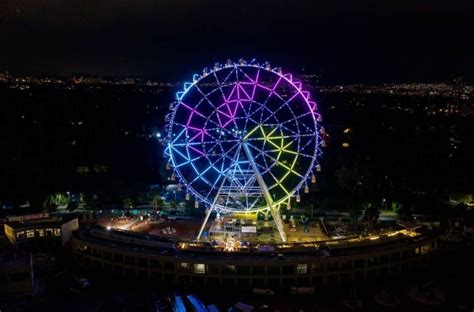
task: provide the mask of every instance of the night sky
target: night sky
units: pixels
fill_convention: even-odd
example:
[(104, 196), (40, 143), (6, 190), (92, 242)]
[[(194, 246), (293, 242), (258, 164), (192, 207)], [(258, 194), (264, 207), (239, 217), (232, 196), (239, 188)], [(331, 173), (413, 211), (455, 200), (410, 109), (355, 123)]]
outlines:
[(210, 1), (188, 0), (0, 0), (0, 70), (8, 70), (13, 73), (42, 73), (68, 75), (81, 73), (104, 75), (137, 75), (166, 80), (180, 80), (217, 61), (224, 62), (228, 58), (236, 60), (241, 57), (271, 62), (293, 72), (321, 73), (324, 82), (379, 82), (446, 81), (461, 76), (467, 81), (474, 81), (474, 0), (440, 1), (375, 1), (364, 0), (314, 1), (288, 1), (276, 0), (256, 1), (230, 0)]

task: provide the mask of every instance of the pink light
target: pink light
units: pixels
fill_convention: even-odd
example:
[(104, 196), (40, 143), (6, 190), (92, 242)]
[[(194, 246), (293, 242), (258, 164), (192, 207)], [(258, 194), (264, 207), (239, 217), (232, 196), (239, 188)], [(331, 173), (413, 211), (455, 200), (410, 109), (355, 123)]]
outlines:
[(201, 151), (190, 145), (188, 145), (189, 148), (193, 150), (199, 154), (203, 156), (205, 156), (205, 153)]

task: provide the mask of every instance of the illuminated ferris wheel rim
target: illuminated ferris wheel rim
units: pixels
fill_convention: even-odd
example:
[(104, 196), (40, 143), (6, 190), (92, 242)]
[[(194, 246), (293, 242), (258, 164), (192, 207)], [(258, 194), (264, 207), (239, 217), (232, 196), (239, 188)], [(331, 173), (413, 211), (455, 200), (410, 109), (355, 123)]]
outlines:
[[(297, 128), (297, 132), (296, 136), (300, 134), (297, 121), (298, 117), (290, 107), (289, 102), (298, 95), (304, 102), (308, 110), (304, 115), (311, 115), (312, 121), (312, 133), (314, 144), (314, 148), (312, 152), (303, 156), (310, 158), (310, 162), (303, 174), (297, 174), (301, 177), (298, 183), (291, 188), (286, 194), (273, 201), (273, 205), (278, 207), (282, 204), (287, 202), (307, 181), (317, 162), (317, 157), (320, 153), (318, 131), (318, 123), (320, 116), (316, 111), (317, 107), (315, 102), (310, 100), (310, 92), (303, 90), (301, 82), (293, 80), (292, 74), (285, 74), (278, 68), (270, 68), (268, 64), (262, 65), (254, 63), (248, 64), (242, 61), (238, 63), (234, 63), (228, 62), (223, 66), (216, 64), (213, 69), (209, 71), (205, 70), (202, 75), (193, 75), (193, 81), (184, 83), (184, 89), (176, 93), (176, 101), (173, 105), (171, 114), (168, 125), (168, 144), (167, 153), (169, 157), (175, 173), (179, 181), (183, 183), (188, 192), (195, 196), (197, 200), (204, 203), (209, 206), (214, 204), (216, 209), (222, 211), (255, 212), (268, 209), (268, 205), (256, 205), (257, 200), (249, 207), (242, 209), (231, 208), (218, 202), (213, 202), (209, 195), (213, 191), (212, 189), (205, 195), (193, 186), (180, 169), (181, 164), (176, 161), (176, 154), (173, 148), (173, 141), (176, 134), (173, 132), (178, 111), (181, 106), (186, 105), (183, 101), (191, 90), (197, 87), (207, 77), (214, 75), (216, 78), (217, 87), (213, 89), (208, 93), (202, 93), (202, 97), (199, 102), (188, 108), (189, 109), (197, 108), (207, 97), (213, 92), (217, 92), (218, 88), (222, 92), (222, 87), (237, 85), (238, 89), (240, 84), (246, 84), (239, 80), (232, 82), (221, 83), (217, 78), (216, 74), (223, 70), (230, 70), (228, 77), (232, 74), (233, 71), (249, 69), (257, 70), (257, 75), (254, 81), (246, 75), (254, 86), (254, 93), (257, 88), (265, 88), (264, 84), (258, 81), (260, 71), (276, 76), (278, 80), (274, 88), (274, 90), (281, 80), (288, 84), (296, 94), (288, 101), (272, 90), (268, 96), (267, 100), (274, 95), (283, 102), (282, 106), (287, 106), (292, 115)], [(227, 142), (233, 142), (244, 141), (249, 142), (253, 140), (263, 140), (260, 138), (254, 139), (245, 137), (245, 140), (235, 136)], [(278, 158), (272, 165), (267, 165), (267, 159), (264, 158), (267, 169), (263, 168), (266, 175), (278, 162)], [(249, 98), (248, 101), (252, 104), (257, 104), (266, 109), (266, 103), (259, 103), (253, 98)], [(185, 144), (189, 155), (189, 146), (198, 142), (188, 143), (187, 140)], [(226, 175), (231, 168), (227, 168), (220, 173)], [(198, 170), (190, 160), (191, 167), (199, 174)], [(230, 131), (224, 127), (219, 131), (230, 133)], [(261, 131), (265, 134), (262, 127), (267, 125), (260, 124)], [(204, 152), (206, 144), (201, 142)], [(244, 136), (248, 133), (247, 129), (244, 129)], [(300, 147), (300, 138), (298, 137), (298, 148)], [(213, 185), (209, 184), (213, 189), (216, 185), (217, 181)], [(298, 149), (296, 158), (301, 154)], [(282, 133), (280, 138), (282, 141), (284, 136)], [(210, 116), (206, 121), (206, 125), (209, 122)], [(212, 114), (218, 114), (216, 109)], [(244, 117), (234, 117), (234, 121), (239, 118)], [(180, 125), (184, 129), (188, 126)], [(253, 149), (257, 150), (254, 146), (250, 145)], [(205, 157), (211, 162), (209, 159), (210, 155)], [(216, 163), (211, 163), (212, 168)], [(238, 143), (240, 147), (244, 143)], [(293, 172), (293, 168), (291, 168), (289, 172)], [(262, 170), (262, 164), (259, 164)], [(254, 129), (249, 132), (254, 132)]]

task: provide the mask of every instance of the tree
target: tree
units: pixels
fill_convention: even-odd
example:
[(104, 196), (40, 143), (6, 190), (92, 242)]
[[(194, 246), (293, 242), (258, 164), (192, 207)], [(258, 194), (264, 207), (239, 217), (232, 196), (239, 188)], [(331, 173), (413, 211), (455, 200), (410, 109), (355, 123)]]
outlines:
[(47, 197), (48, 198), (44, 201), (43, 206), (46, 210), (50, 211), (54, 211), (58, 209), (59, 208), (65, 208), (68, 206), (69, 202), (69, 198), (66, 194), (60, 193), (54, 193)]
[(125, 196), (123, 199), (123, 207), (128, 209), (133, 207), (134, 202), (132, 198), (129, 196)]
[(458, 217), (464, 216), (468, 210), (468, 206), (464, 203), (460, 203), (456, 205), (454, 211), (455, 216)]
[(154, 206), (153, 207), (155, 210), (161, 208), (163, 204), (163, 201), (161, 196), (161, 192), (160, 188), (156, 187), (154, 187), (150, 189), (147, 194), (148, 202), (146, 203), (150, 203)]
[(129, 191), (124, 189), (125, 190), (122, 190), (120, 194), (120, 198), (122, 202), (123, 208), (128, 209), (132, 208), (135, 202), (134, 199)]
[(349, 209), (349, 213), (353, 223), (356, 223), (361, 215), (362, 215), (362, 208), (358, 203), (352, 202), (350, 205)]
[(152, 199), (152, 203), (154, 207), (154, 209), (158, 209), (162, 207), (163, 203), (163, 201), (161, 195), (158, 193), (154, 193)]
[(53, 196), (52, 199), (57, 206), (60, 207), (65, 207), (67, 206), (69, 202), (69, 198), (66, 194), (60, 193), (56, 193), (51, 196)]
[(143, 192), (140, 192), (137, 197), (137, 204), (149, 204), (150, 199), (147, 193)]
[(72, 201), (68, 204), (67, 209), (72, 212), (73, 211), (78, 208), (78, 204), (76, 202)]
[(81, 205), (83, 205), (87, 207), (92, 209), (96, 208), (97, 205), (96, 200), (95, 200), (93, 195), (89, 193), (87, 193), (81, 195)]
[(370, 202), (367, 202), (362, 205), (363, 210), (364, 220), (368, 221), (368, 223), (369, 229), (373, 229), (373, 228), (379, 217), (380, 213), (380, 208), (376, 205)]
[(396, 212), (400, 219), (406, 219), (411, 218), (411, 210), (410, 205), (406, 203), (402, 203), (397, 201), (392, 201), (391, 206), (391, 211)]
[(351, 173), (344, 165), (340, 168), (335, 171), (336, 181), (341, 190), (347, 190), (351, 189)]
[(50, 212), (54, 212), (57, 208), (56, 204), (50, 200), (50, 197), (49, 197), (43, 202), (43, 206), (46, 211)]

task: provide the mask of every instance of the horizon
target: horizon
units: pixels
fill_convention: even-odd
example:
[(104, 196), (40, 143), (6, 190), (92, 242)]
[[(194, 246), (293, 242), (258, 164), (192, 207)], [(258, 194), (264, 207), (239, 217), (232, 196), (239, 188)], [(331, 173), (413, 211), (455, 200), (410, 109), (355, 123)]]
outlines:
[[(24, 77), (41, 78), (56, 78), (60, 79), (87, 78), (120, 79), (129, 78), (147, 80), (155, 82), (169, 83), (174, 84), (179, 84), (191, 79), (192, 75), (187, 78), (176, 80), (166, 80), (167, 78), (157, 76), (137, 75), (100, 75), (86, 72), (82, 73), (60, 74), (41, 72), (12, 72), (8, 70), (1, 70), (0, 74), (14, 78)], [(466, 80), (463, 76), (459, 76), (436, 80), (419, 80), (377, 81), (379, 82), (373, 81), (325, 81), (323, 76), (316, 72), (298, 73), (299, 72), (293, 73), (294, 75), (299, 77), (310, 76), (315, 76), (311, 78), (318, 79), (319, 85), (356, 85), (377, 86), (390, 85), (413, 84), (428, 84), (432, 85), (441, 84), (452, 84), (459, 80), (466, 86), (474, 86), (474, 80)]]
[(322, 74), (325, 80), (344, 83), (358, 81), (434, 81), (449, 80), (462, 76), (467, 81), (474, 81), (474, 45), (467, 30), (473, 28), (474, 5), (472, 1), (459, 0), (449, 5), (441, 1), (406, 3), (382, 3), (377, 5), (368, 0), (356, 4), (343, 0), (335, 4), (304, 1), (290, 4), (285, 1), (263, 1), (236, 3), (232, 1), (166, 1), (158, 3), (147, 1), (137, 3), (126, 0), (120, 3), (109, 2), (87, 4), (80, 0), (73, 3), (61, 0), (53, 3), (25, 1), (18, 3), (4, 3), (5, 10), (0, 10), (0, 35), (4, 39), (0, 55), (0, 70), (7, 69), (13, 72), (24, 72), (68, 75), (85, 72), (101, 76), (125, 76), (170, 77), (171, 81), (190, 76), (194, 72), (219, 61), (223, 62), (227, 59), (256, 58), (277, 65), (285, 65), (291, 71), (304, 71)]

